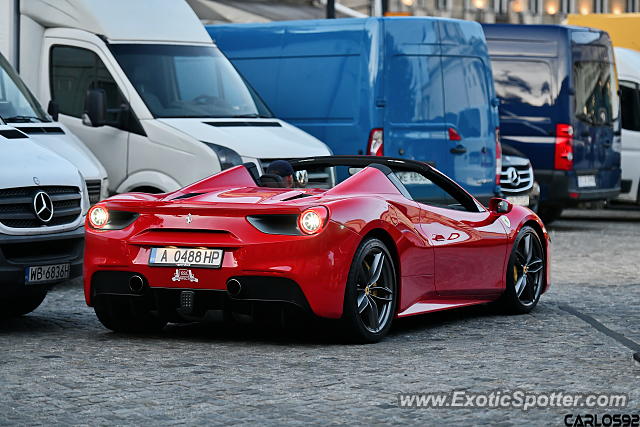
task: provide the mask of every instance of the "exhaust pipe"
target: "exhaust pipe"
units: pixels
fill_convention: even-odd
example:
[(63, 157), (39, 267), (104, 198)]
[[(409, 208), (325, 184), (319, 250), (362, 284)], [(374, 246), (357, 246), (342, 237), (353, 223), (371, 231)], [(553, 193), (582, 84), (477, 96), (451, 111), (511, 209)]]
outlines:
[(134, 275), (130, 277), (129, 282), (129, 286), (130, 290), (137, 293), (141, 292), (144, 286), (144, 280), (141, 276), (137, 275)]
[(242, 286), (238, 279), (231, 279), (227, 281), (227, 290), (229, 294), (233, 297), (238, 297), (242, 290)]

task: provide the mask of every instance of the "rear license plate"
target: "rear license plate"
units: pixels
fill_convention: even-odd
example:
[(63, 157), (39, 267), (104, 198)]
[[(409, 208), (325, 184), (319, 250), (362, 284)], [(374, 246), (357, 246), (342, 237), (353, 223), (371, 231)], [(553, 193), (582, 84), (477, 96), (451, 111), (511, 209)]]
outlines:
[(513, 204), (516, 205), (528, 207), (530, 203), (530, 199), (528, 195), (523, 195), (519, 196), (511, 196), (507, 197), (507, 200)]
[(596, 185), (596, 179), (595, 175), (580, 175), (576, 178), (578, 178), (578, 187), (582, 188), (583, 187), (595, 187)]
[(70, 275), (70, 263), (65, 263), (61, 264), (29, 267), (25, 269), (25, 284), (31, 284), (40, 283), (68, 279)]
[(149, 260), (149, 265), (162, 266), (194, 267), (213, 268), (218, 268), (221, 266), (223, 257), (223, 250), (219, 249), (206, 249), (184, 248), (152, 248)]

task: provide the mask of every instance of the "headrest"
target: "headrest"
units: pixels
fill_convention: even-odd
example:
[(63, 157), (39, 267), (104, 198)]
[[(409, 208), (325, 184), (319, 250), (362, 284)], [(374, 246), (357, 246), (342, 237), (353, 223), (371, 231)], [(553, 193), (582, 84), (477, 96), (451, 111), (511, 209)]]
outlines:
[(263, 187), (280, 188), (284, 188), (284, 184), (283, 180), (280, 176), (273, 174), (263, 174), (260, 178), (260, 182)]

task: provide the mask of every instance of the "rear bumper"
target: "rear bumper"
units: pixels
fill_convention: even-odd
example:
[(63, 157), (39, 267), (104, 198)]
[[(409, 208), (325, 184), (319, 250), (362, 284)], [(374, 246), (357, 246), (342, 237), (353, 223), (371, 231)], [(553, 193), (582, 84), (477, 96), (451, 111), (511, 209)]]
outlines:
[(145, 278), (143, 288), (132, 290), (128, 284), (130, 278), (138, 274), (128, 271), (98, 271), (93, 275), (91, 283), (93, 302), (104, 296), (123, 296), (133, 298), (149, 309), (160, 312), (165, 318), (175, 318), (176, 314), (184, 316), (200, 318), (204, 317), (209, 310), (222, 310), (229, 309), (240, 312), (251, 312), (256, 304), (272, 305), (277, 304), (295, 306), (302, 311), (312, 313), (308, 300), (299, 285), (292, 280), (283, 277), (265, 276), (239, 276), (233, 277), (239, 284), (237, 288), (230, 288), (232, 292), (226, 290), (199, 288), (162, 288), (149, 286), (149, 282)]
[[(287, 302), (308, 309), (315, 315), (330, 318), (339, 318), (342, 314), (345, 286), (353, 255), (360, 241), (358, 234), (332, 221), (318, 236), (301, 236), (269, 235), (243, 227), (247, 233), (242, 240), (224, 240), (224, 235), (208, 234), (206, 247), (224, 249), (222, 267), (217, 269), (184, 267), (148, 266), (151, 247), (170, 245), (188, 247), (203, 245), (193, 243), (193, 236), (188, 229), (163, 242), (152, 245), (135, 243), (135, 231), (100, 232), (87, 230), (84, 270), (85, 297), (88, 305), (93, 305), (93, 299), (103, 294), (138, 296), (152, 300), (157, 296), (168, 295), (169, 304), (175, 304), (177, 294), (185, 290), (194, 292), (195, 300), (211, 298), (210, 309), (217, 309), (219, 302), (215, 294), (236, 302), (246, 301)], [(142, 292), (132, 292), (128, 285), (129, 277), (135, 274), (139, 275), (145, 280)], [(234, 277), (242, 282), (242, 291), (234, 297), (227, 292), (227, 282)], [(180, 280), (172, 280), (177, 276), (182, 276)], [(194, 280), (183, 279), (190, 277)]]
[[(566, 207), (574, 206), (582, 202), (611, 200), (617, 197), (620, 191), (619, 169), (617, 172), (618, 178), (613, 180), (618, 185), (609, 188), (581, 189), (577, 187), (577, 180), (575, 172), (571, 172), (554, 170), (535, 170), (535, 176), (541, 187), (541, 202)], [(605, 172), (600, 172), (594, 171), (594, 174), (602, 175)]]
[(70, 264), (70, 278), (79, 277), (82, 272), (84, 237), (84, 227), (82, 226), (74, 230), (60, 233), (42, 235), (20, 236), (0, 235), (0, 295), (9, 295), (27, 293), (36, 289), (47, 289), (61, 281), (55, 281), (33, 285), (25, 285), (25, 271), (27, 267), (33, 266), (68, 263)]

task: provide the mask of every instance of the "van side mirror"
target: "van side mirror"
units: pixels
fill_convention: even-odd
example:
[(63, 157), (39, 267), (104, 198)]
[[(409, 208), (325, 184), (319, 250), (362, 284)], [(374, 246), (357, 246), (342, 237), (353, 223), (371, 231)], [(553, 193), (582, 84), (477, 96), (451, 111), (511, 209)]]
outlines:
[(47, 112), (51, 117), (53, 121), (57, 122), (59, 118), (59, 104), (53, 100), (50, 100), (48, 105)]
[(513, 208), (513, 204), (507, 200), (499, 198), (491, 198), (489, 201), (489, 210), (498, 214), (505, 214), (511, 212), (512, 208)]
[(82, 116), (82, 121), (84, 125), (92, 127), (100, 127), (105, 125), (106, 121), (106, 92), (102, 89), (89, 89), (85, 96), (84, 112)]

